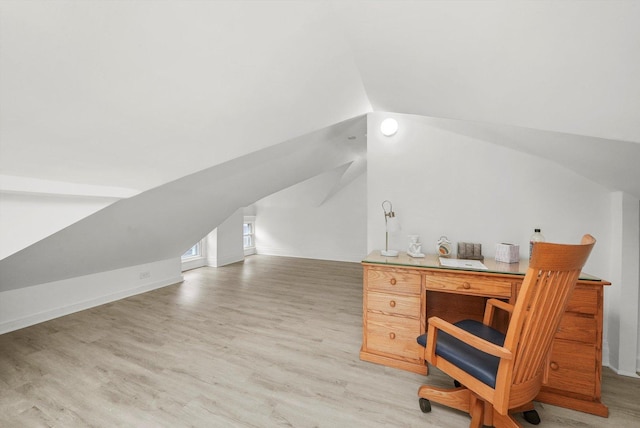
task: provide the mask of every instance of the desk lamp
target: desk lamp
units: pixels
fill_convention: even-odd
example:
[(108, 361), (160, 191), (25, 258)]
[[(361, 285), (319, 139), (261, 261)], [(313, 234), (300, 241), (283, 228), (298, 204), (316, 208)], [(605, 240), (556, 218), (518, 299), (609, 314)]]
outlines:
[[(397, 220), (390, 201), (386, 200), (382, 203), (385, 219), (385, 250), (380, 251), (382, 256), (395, 257), (400, 253), (396, 250), (389, 250), (388, 246), (389, 236), (389, 232), (393, 232), (399, 229)], [(386, 205), (386, 204), (388, 204), (388, 209)]]

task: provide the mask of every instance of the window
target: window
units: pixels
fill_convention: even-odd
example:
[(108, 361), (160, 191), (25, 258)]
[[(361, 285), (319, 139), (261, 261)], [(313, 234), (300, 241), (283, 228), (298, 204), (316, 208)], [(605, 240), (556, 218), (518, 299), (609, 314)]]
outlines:
[(253, 223), (244, 223), (243, 226), (243, 235), (244, 249), (249, 248), (254, 246), (254, 240)]
[(193, 269), (207, 265), (206, 252), (207, 254), (207, 247), (206, 238), (197, 243), (192, 247), (185, 252), (181, 257), (182, 271)]
[(256, 254), (255, 243), (255, 217), (249, 217), (245, 216), (243, 224), (243, 243), (245, 255)]
[(201, 255), (201, 246), (200, 242), (198, 242), (181, 256), (182, 260), (191, 258), (198, 257)]

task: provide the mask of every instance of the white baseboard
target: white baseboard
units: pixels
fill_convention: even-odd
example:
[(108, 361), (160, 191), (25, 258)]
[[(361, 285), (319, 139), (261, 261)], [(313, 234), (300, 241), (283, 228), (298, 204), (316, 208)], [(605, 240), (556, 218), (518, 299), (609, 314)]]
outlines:
[(196, 257), (198, 258), (189, 259), (181, 262), (181, 270), (184, 271), (195, 269), (201, 267), (207, 266), (208, 261), (206, 257)]
[(207, 266), (214, 267), (221, 267), (230, 264), (240, 262), (244, 260), (244, 254), (240, 256), (234, 255), (217, 258), (207, 258)]
[(16, 330), (76, 312), (180, 282), (183, 280), (180, 271), (180, 260), (171, 259), (127, 268), (26, 287), (7, 291), (0, 293), (0, 334)]
[(619, 370), (612, 368), (616, 374), (623, 376), (634, 378), (640, 378), (640, 376), (638, 373), (634, 372), (630, 372), (623, 370)]

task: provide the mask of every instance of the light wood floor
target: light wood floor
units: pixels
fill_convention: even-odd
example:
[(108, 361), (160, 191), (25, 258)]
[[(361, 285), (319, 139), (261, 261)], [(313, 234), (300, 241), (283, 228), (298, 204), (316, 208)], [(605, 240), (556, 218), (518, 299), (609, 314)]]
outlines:
[[(420, 413), (416, 392), (422, 382), (451, 385), (451, 380), (439, 372), (426, 377), (361, 361), (357, 358), (361, 341), (362, 281), (360, 264), (261, 256), (254, 256), (241, 263), (219, 268), (205, 268), (186, 272), (184, 282), (0, 336), (0, 427), (333, 427), (467, 427), (470, 419), (462, 413), (434, 405), (431, 414)], [(610, 417), (606, 419), (548, 405), (536, 404), (544, 427), (640, 427), (640, 380), (617, 376), (605, 368), (602, 400), (610, 407)]]

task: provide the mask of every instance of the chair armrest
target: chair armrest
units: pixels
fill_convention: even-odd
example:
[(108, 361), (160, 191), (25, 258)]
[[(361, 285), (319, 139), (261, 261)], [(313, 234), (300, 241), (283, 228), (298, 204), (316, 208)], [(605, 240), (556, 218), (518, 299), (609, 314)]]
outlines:
[(500, 300), (491, 298), (487, 300), (485, 310), (483, 321), (483, 324), (490, 326), (493, 322), (493, 318), (495, 313), (495, 308), (501, 309), (512, 314), (514, 306), (510, 304)]
[(427, 348), (425, 352), (425, 359), (428, 354), (430, 358), (435, 356), (435, 344), (437, 341), (437, 331), (441, 330), (456, 338), (481, 351), (500, 358), (509, 360), (513, 359), (513, 353), (508, 349), (485, 340), (466, 331), (438, 317), (431, 317), (428, 321), (429, 328), (428, 333)]

